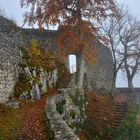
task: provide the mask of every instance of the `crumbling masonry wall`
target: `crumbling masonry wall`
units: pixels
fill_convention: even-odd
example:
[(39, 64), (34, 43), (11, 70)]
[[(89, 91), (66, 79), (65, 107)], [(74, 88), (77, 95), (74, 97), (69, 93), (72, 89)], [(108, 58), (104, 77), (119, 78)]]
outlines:
[[(57, 47), (54, 41), (55, 38), (58, 33), (58, 31), (48, 31), (40, 32), (36, 29), (23, 29), (18, 27), (11, 21), (1, 16), (0, 17), (0, 102), (2, 102), (6, 101), (12, 92), (18, 74), (17, 73), (18, 69), (17, 65), (19, 53), (18, 46), (22, 45), (23, 46), (27, 47), (28, 46), (31, 39), (36, 39), (39, 43), (42, 49), (47, 50), (51, 50), (51, 51), (56, 53), (57, 55)], [(97, 41), (92, 44), (97, 48), (98, 56), (96, 65), (92, 66), (88, 65), (88, 63), (85, 64), (85, 72), (86, 78), (85, 83), (89, 89), (93, 90), (94, 89), (104, 89), (109, 91), (111, 88), (113, 71), (112, 58), (110, 50), (108, 48)], [(69, 63), (68, 59), (65, 59), (64, 62), (67, 67)]]
[(13, 42), (13, 38), (12, 38), (0, 33), (0, 102), (4, 102), (8, 100), (9, 97), (13, 90), (14, 85), (15, 85), (18, 74), (18, 65), (17, 67), (19, 51), (17, 47), (15, 47), (15, 43)]
[[(78, 112), (76, 111), (80, 110), (76, 107), (78, 106), (73, 105), (73, 102), (71, 102), (70, 94), (71, 95), (75, 94), (76, 89), (69, 88), (65, 89), (61, 89), (61, 94), (55, 95), (57, 96), (49, 97), (46, 102), (46, 106), (45, 111), (46, 111), (47, 123), (51, 133), (51, 139), (60, 140), (65, 140), (63, 139), (70, 140), (79, 140), (79, 138), (74, 132), (75, 130), (73, 129), (77, 127), (71, 128), (70, 127), (70, 123), (72, 123), (72, 121), (70, 121), (69, 117), (73, 120), (71, 116), (69, 111), (74, 110), (75, 110), (77, 114)], [(57, 110), (57, 104), (63, 101), (64, 100), (66, 100), (65, 106), (63, 112), (63, 114), (60, 114)], [(70, 102), (72, 103), (70, 104), (69, 104)]]

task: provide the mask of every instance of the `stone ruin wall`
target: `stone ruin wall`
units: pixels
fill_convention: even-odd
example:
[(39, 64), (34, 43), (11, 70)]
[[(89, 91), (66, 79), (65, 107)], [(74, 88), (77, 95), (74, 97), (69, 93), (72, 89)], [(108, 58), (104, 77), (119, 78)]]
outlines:
[(49, 49), (55, 51), (57, 49), (55, 44), (54, 41), (53, 41), (56, 36), (58, 32), (54, 30), (49, 30), (41, 32), (40, 33), (38, 29), (20, 29), (23, 39), (23, 43), (24, 41), (25, 45), (28, 45), (30, 43), (31, 39), (36, 39), (41, 47), (42, 47), (43, 50)]
[[(87, 61), (85, 65), (85, 75), (86, 73), (85, 85), (88, 89), (93, 90), (100, 90), (111, 91), (112, 82), (113, 76), (113, 61), (111, 51), (106, 46), (102, 44), (98, 41), (94, 41), (93, 44), (97, 47), (97, 51), (98, 55), (96, 65), (92, 65), (90, 66)], [(22, 34), (24, 41), (29, 43), (30, 40), (34, 38), (37, 39), (40, 44), (44, 50), (50, 50), (56, 53), (57, 56), (57, 47), (54, 41), (55, 38), (58, 33), (58, 31), (53, 30), (40, 33), (39, 33), (37, 29), (22, 29)], [(69, 55), (64, 61), (63, 59), (63, 64), (64, 62), (66, 67), (69, 71)]]
[(7, 101), (9, 97), (13, 90), (13, 88), (16, 82), (18, 75), (18, 64), (17, 66), (18, 61), (19, 51), (15, 45), (13, 41), (13, 38), (9, 37), (6, 35), (4, 35), (0, 33), (0, 102), (2, 102)]
[[(6, 100), (8, 99), (4, 97), (7, 97), (12, 93), (13, 89), (13, 87), (17, 78), (17, 71), (18, 69), (16, 65), (17, 63), (19, 54), (17, 50), (18, 50), (18, 46), (22, 44), (22, 45), (26, 47), (29, 43), (31, 39), (37, 39), (42, 48), (42, 49), (46, 50), (48, 49), (56, 53), (57, 53), (57, 48), (53, 40), (56, 36), (58, 33), (58, 31), (45, 31), (40, 33), (37, 29), (22, 29), (16, 26), (14, 23), (7, 19), (0, 16), (0, 59), (0, 101), (6, 99)], [(89, 89), (103, 89), (110, 90), (111, 85), (112, 81), (112, 61), (111, 52), (104, 46), (98, 42), (95, 42), (97, 47), (98, 53), (97, 65), (93, 66), (88, 65), (88, 63), (85, 64), (86, 70), (85, 72), (87, 76), (87, 80), (85, 80), (85, 82), (88, 86)], [(65, 65), (68, 66), (69, 62), (68, 63), (68, 59), (65, 59)], [(48, 46), (47, 48), (45, 47)]]
[(92, 66), (88, 65), (88, 63), (86, 64), (86, 68), (88, 88), (89, 89), (93, 90), (108, 91), (110, 92), (111, 91), (113, 75), (113, 61), (111, 51), (107, 47), (100, 43), (100, 42), (97, 41), (94, 43), (97, 48), (97, 55), (98, 55), (97, 59), (96, 64)]
[[(18, 78), (18, 63), (20, 51), (19, 52), (18, 46), (22, 45), (26, 47), (29, 43), (31, 39), (37, 39), (42, 48), (46, 50), (47, 49), (52, 50), (53, 52), (57, 52), (57, 48), (53, 40), (56, 36), (58, 32), (56, 31), (46, 31), (42, 33), (39, 33), (38, 30), (32, 29), (22, 29), (18, 27), (10, 21), (2, 17), (0, 17), (0, 102), (6, 102), (13, 91), (13, 88)], [(90, 66), (86, 63), (86, 69), (85, 73), (87, 74), (87, 79), (90, 81), (86, 81), (90, 87), (88, 88), (94, 89), (93, 85), (97, 84), (99, 87), (97, 88), (103, 88), (101, 87), (107, 88), (108, 91), (110, 88), (110, 84), (108, 80), (112, 78), (111, 77), (112, 69), (111, 68), (112, 58), (110, 54), (110, 51), (105, 48), (99, 44), (98, 43), (97, 48), (99, 56), (98, 58), (97, 65), (95, 66)], [(65, 138), (69, 139), (78, 140), (79, 138), (74, 134), (73, 130), (69, 128), (67, 124), (63, 119), (61, 115), (57, 112), (56, 107), (56, 103), (60, 101), (65, 97), (62, 94), (57, 96), (47, 99), (46, 110), (48, 122), (54, 134), (55, 139), (59, 140), (60, 139), (65, 139)], [(71, 109), (70, 106), (72, 106), (72, 108), (77, 110), (72, 103), (70, 98), (67, 97), (67, 101), (69, 105), (65, 108), (65, 115)], [(65, 63), (66, 67), (69, 63), (66, 59)], [(92, 85), (90, 84), (94, 82), (95, 83), (91, 86)], [(107, 65), (110, 63), (110, 66)], [(46, 46), (50, 47), (46, 48)], [(103, 61), (102, 57), (104, 57)], [(66, 97), (66, 92), (65, 95)], [(77, 112), (79, 111), (74, 111)]]
[[(68, 140), (80, 140), (78, 136), (73, 132), (75, 132), (74, 127), (72, 130), (68, 124), (72, 123), (74, 121), (70, 121), (70, 119), (68, 119), (70, 116), (70, 111), (75, 109), (75, 110), (77, 114), (77, 108), (74, 104), (74, 107), (72, 102), (71, 101), (70, 103), (71, 99), (69, 95), (70, 94), (74, 94), (75, 89), (61, 89), (61, 94), (55, 95), (57, 96), (50, 97), (47, 99), (46, 104), (45, 110), (47, 119), (48, 129), (50, 129), (51, 134), (52, 132), (50, 139), (61, 140), (65, 139)], [(64, 115), (59, 113), (57, 110), (57, 103), (59, 103), (64, 100), (66, 100), (66, 103), (64, 109)], [(72, 117), (71, 120), (73, 120)]]
[(13, 89), (18, 77), (18, 65), (19, 51), (18, 47), (17, 47), (20, 42), (21, 44), (21, 37), (19, 33), (16, 29), (17, 29), (17, 26), (11, 21), (6, 19), (1, 16), (0, 17), (0, 102), (5, 102), (10, 99), (9, 98), (9, 97), (13, 91)]

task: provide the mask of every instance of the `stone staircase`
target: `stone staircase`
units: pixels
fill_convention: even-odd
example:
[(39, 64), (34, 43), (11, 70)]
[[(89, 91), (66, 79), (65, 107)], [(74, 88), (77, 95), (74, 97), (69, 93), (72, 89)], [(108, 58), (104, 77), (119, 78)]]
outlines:
[(127, 103), (125, 102), (123, 103), (115, 103), (115, 114), (113, 118), (112, 125), (112, 126), (114, 129), (120, 126), (127, 113)]
[(112, 123), (112, 127), (115, 129), (120, 126), (125, 117), (127, 113), (127, 97), (124, 95), (118, 95), (114, 97), (115, 108), (114, 109), (115, 113), (112, 120), (113, 120)]

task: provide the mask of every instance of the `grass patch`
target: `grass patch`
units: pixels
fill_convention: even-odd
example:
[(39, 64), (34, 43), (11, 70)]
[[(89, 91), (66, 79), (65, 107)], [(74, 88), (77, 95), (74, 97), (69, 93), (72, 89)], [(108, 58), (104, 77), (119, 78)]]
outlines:
[(20, 125), (23, 119), (23, 116), (17, 112), (19, 112), (19, 110), (12, 109), (8, 107), (4, 106), (6, 105), (1, 105), (3, 106), (3, 111), (0, 112), (0, 140), (10, 140), (14, 139), (16, 132), (17, 129)]
[(20, 109), (13, 109), (2, 104), (0, 104), (0, 140), (14, 140), (18, 132), (18, 130), (21, 126), (26, 117), (27, 112), (35, 105), (35, 102), (31, 102), (30, 100), (25, 100), (27, 101), (23, 101), (21, 105), (23, 107)]

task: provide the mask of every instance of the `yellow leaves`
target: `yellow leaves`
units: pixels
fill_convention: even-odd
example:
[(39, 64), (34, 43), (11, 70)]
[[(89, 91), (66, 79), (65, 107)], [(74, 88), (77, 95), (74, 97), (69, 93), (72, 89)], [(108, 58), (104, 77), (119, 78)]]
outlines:
[(26, 50), (27, 55), (28, 53), (29, 58), (27, 59), (26, 60), (28, 65), (35, 67), (39, 67), (40, 65), (41, 52), (39, 48), (38, 49), (38, 44), (36, 40), (34, 39), (32, 39), (30, 43), (31, 43), (31, 47), (27, 49)]
[(52, 52), (48, 51), (43, 51), (38, 47), (38, 43), (37, 41), (33, 39), (32, 41), (31, 39), (31, 47), (24, 49), (22, 47), (22, 52), (24, 53), (23, 55), (23, 59), (25, 59), (25, 65), (27, 64), (29, 67), (40, 70), (40, 68), (42, 68), (47, 71), (50, 71), (54, 69), (55, 67), (55, 58)]
[(30, 43), (33, 48), (38, 47), (38, 44), (36, 39), (31, 39)]
[(29, 51), (30, 51), (31, 55), (34, 57), (40, 57), (41, 56), (41, 52), (39, 48), (32, 46)]

